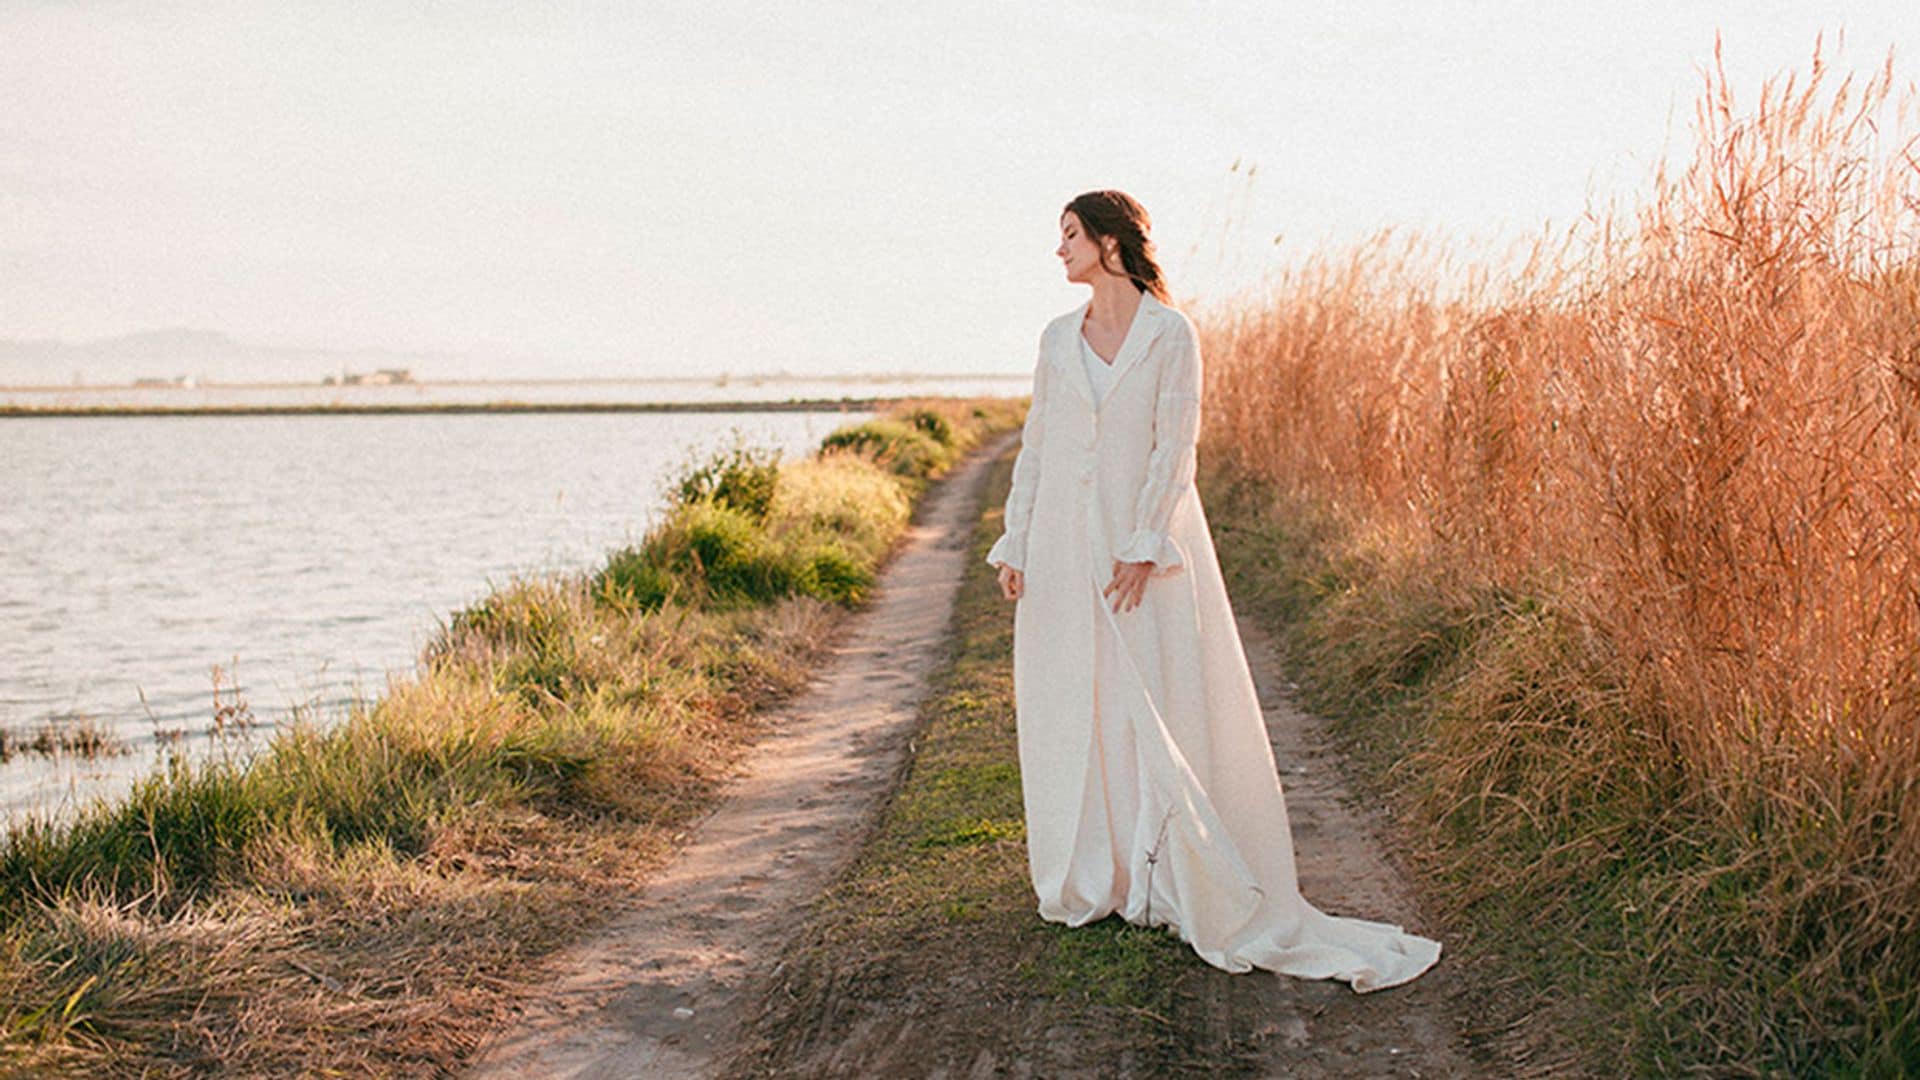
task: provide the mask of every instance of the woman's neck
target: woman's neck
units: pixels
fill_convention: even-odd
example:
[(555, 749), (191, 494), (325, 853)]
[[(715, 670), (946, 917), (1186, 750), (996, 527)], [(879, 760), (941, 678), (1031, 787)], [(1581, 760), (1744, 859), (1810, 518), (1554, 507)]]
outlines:
[(1093, 293), (1090, 303), (1088, 320), (1106, 327), (1128, 322), (1145, 294), (1128, 278), (1109, 275), (1092, 281)]

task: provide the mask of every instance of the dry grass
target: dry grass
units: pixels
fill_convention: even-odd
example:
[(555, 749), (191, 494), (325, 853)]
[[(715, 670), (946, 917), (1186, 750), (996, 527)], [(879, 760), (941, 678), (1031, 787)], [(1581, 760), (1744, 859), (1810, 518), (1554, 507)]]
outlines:
[(1548, 920), (1535, 945), (1586, 949), (1542, 976), (1617, 987), (1637, 1068), (1747, 1071), (1920, 1068), (1920, 397), (1920, 182), (1906, 98), (1895, 98), (1892, 58), (1870, 78), (1836, 81), (1817, 51), (1811, 76), (1773, 81), (1745, 108), (1716, 69), (1698, 105), (1698, 153), (1686, 169), (1663, 173), (1631, 220), (1602, 217), (1506, 266), (1457, 267), (1437, 245), (1388, 238), (1290, 270), (1265, 291), (1202, 313), (1209, 411), (1203, 454), (1262, 485), (1277, 508), (1311, 524), (1313, 557), (1291, 562), (1297, 652), (1331, 708), (1396, 715), (1399, 727), (1380, 731), (1397, 780), (1449, 858), (1438, 871), (1463, 913), (1488, 903)]

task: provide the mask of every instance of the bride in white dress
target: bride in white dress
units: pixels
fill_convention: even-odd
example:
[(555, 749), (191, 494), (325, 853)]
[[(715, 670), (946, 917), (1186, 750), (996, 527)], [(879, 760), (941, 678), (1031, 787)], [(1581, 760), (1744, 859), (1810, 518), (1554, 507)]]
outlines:
[(1299, 895), (1286, 802), (1194, 479), (1202, 384), (1198, 339), (1187, 315), (1170, 306), (1143, 208), (1121, 191), (1096, 191), (1077, 196), (1063, 210), (1059, 249), (1068, 280), (1092, 286), (1090, 301), (1052, 320), (1042, 333), (1031, 403), (1005, 509), (1005, 530), (987, 556), (1015, 609), (1014, 682), (1030, 870), (1042, 918), (1078, 927), (1118, 912), (1130, 923), (1169, 927), (1211, 964), (1236, 973), (1258, 968), (1298, 977), (1340, 979), (1360, 993), (1408, 982), (1437, 962), (1441, 944), (1393, 924), (1323, 913)]

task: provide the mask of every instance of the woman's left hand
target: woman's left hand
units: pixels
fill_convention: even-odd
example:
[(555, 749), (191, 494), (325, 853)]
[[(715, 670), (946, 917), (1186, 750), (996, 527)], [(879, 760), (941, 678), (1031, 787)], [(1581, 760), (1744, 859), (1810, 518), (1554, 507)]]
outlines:
[(1113, 578), (1102, 592), (1103, 596), (1113, 596), (1113, 611), (1118, 612), (1129, 611), (1138, 606), (1155, 563), (1150, 561), (1136, 562), (1121, 562), (1116, 560), (1113, 564)]

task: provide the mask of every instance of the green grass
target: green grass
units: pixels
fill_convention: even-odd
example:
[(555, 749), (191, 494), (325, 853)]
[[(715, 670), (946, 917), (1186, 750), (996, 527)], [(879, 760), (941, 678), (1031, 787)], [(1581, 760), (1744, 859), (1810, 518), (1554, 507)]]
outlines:
[(615, 553), (592, 580), (593, 594), (603, 605), (650, 612), (674, 600), (714, 611), (761, 607), (790, 596), (808, 596), (852, 607), (864, 601), (874, 584), (877, 560), (903, 528), (911, 507), (928, 482), (944, 472), (974, 443), (977, 424), (954, 419), (935, 407), (917, 407), (889, 416), (841, 427), (827, 436), (815, 458), (782, 469), (776, 456), (737, 445), (704, 462), (690, 463), (676, 488), (665, 520), (639, 545)]
[(882, 417), (843, 428), (829, 435), (822, 443), (826, 449), (847, 449), (869, 454), (898, 475), (917, 480), (949, 466), (956, 453), (953, 433), (936, 414), (922, 412), (899, 418)]

